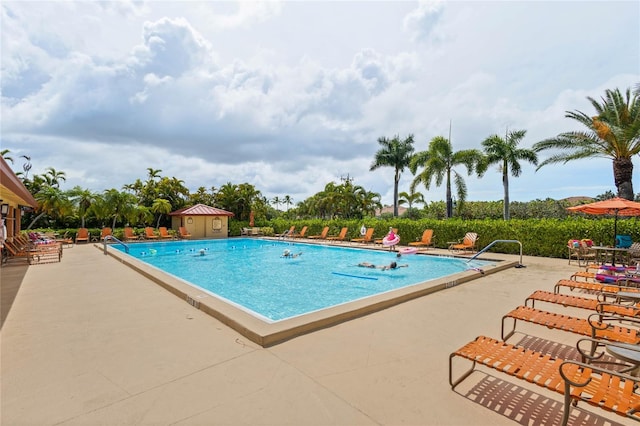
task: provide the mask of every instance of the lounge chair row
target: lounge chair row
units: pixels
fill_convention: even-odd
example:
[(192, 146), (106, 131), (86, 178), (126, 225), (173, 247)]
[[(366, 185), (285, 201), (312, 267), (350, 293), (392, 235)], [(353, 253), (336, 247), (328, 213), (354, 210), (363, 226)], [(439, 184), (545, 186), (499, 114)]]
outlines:
[[(374, 238), (375, 227), (366, 228), (365, 234), (360, 237), (349, 239), (347, 239), (348, 227), (342, 227), (340, 232), (336, 235), (328, 235), (329, 231), (329, 226), (325, 226), (322, 230), (320, 234), (314, 235), (307, 235), (308, 226), (304, 226), (298, 234), (296, 231), (295, 226), (291, 226), (290, 229), (280, 234), (276, 234), (277, 237), (284, 238), (299, 238), (318, 239), (332, 241), (347, 241), (366, 244), (367, 243), (382, 244), (382, 238)], [(423, 232), (422, 238), (418, 241), (408, 243), (409, 246), (429, 248), (430, 247), (434, 247), (434, 238), (432, 229), (428, 229)], [(398, 229), (393, 229), (396, 234)]]
[[(139, 235), (136, 235), (132, 227), (124, 227), (124, 241), (128, 241), (144, 239), (151, 240), (162, 239), (164, 240), (177, 238), (171, 233), (170, 233), (166, 227), (158, 227), (158, 233), (151, 227), (146, 227), (143, 234)], [(87, 228), (79, 228), (75, 238), (75, 242), (89, 242), (91, 239), (91, 235)], [(113, 235), (113, 230), (109, 227), (102, 228), (99, 240), (102, 241), (107, 237)], [(189, 238), (192, 236), (187, 231), (185, 227), (179, 227), (177, 236), (180, 238)]]
[(3, 244), (4, 249), (9, 259), (23, 259), (27, 261), (29, 265), (59, 262), (61, 261), (63, 253), (62, 243), (58, 241), (50, 239), (43, 239), (36, 241), (32, 240), (27, 236), (22, 234), (14, 237), (12, 241), (6, 240)]
[[(637, 354), (636, 358), (640, 360), (640, 289), (633, 287), (622, 287), (600, 284), (599, 288), (591, 286), (592, 298), (559, 293), (560, 289), (582, 284), (572, 280), (561, 280), (556, 284), (554, 292), (538, 290), (525, 299), (525, 306), (519, 306), (502, 317), (502, 341), (481, 335), (451, 354), (449, 358), (449, 382), (453, 389), (470, 375), (475, 369), (477, 363), (564, 395), (563, 426), (568, 423), (572, 407), (579, 401), (640, 421), (640, 395), (638, 391), (640, 380), (636, 374), (640, 363), (631, 363), (628, 358), (616, 359), (606, 355), (615, 351), (631, 351)], [(517, 321), (523, 321), (584, 336), (577, 341), (576, 350), (580, 355), (580, 361), (512, 344), (505, 342), (514, 334)], [(534, 307), (536, 301), (588, 310), (589, 314), (586, 319), (541, 310)], [(457, 357), (472, 361), (472, 366), (458, 378), (454, 379), (454, 361)], [(507, 321), (514, 321), (511, 329), (506, 328)], [(625, 299), (624, 295), (634, 294), (639, 296)], [(580, 346), (585, 342), (589, 345), (587, 349)]]

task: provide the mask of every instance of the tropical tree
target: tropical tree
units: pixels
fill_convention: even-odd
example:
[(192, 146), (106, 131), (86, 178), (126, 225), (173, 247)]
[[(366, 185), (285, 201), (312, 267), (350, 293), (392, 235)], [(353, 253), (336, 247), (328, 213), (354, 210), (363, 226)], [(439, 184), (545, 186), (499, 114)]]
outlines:
[(291, 196), (287, 195), (285, 195), (282, 202), (287, 206), (287, 211), (289, 210), (289, 206), (293, 203), (293, 200)]
[(73, 208), (68, 198), (58, 187), (48, 186), (41, 189), (38, 193), (34, 194), (34, 197), (38, 204), (36, 211), (37, 215), (35, 217), (27, 227), (27, 229), (31, 229), (36, 222), (41, 218), (46, 215), (52, 218), (63, 216), (71, 213)]
[(132, 218), (132, 212), (134, 212), (138, 203), (138, 201), (134, 195), (125, 192), (121, 192), (116, 189), (110, 189), (104, 191), (103, 195), (106, 205), (110, 207), (110, 213), (109, 215), (112, 219), (112, 223), (111, 227), (114, 228), (118, 220), (123, 221), (128, 220)]
[(153, 203), (150, 209), (151, 212), (158, 215), (157, 217), (156, 228), (160, 227), (160, 221), (163, 214), (167, 214), (172, 211), (172, 207), (171, 203), (167, 200), (162, 198), (157, 198)]
[(608, 158), (612, 160), (614, 180), (619, 196), (626, 199), (633, 200), (634, 196), (632, 180), (633, 170), (632, 156), (640, 154), (640, 94), (637, 89), (633, 93), (629, 87), (623, 96), (619, 89), (606, 91), (600, 102), (587, 96), (597, 114), (592, 116), (580, 111), (567, 111), (565, 117), (575, 120), (588, 129), (584, 131), (574, 131), (562, 133), (556, 137), (544, 140), (534, 144), (533, 149), (537, 152), (550, 149), (561, 151), (551, 156), (539, 164), (538, 169), (548, 164), (560, 163), (587, 158)]
[(8, 149), (2, 149), (4, 150), (0, 150), (0, 156), (6, 161), (11, 163), (12, 164), (14, 163), (14, 159), (13, 158), (10, 154), (10, 150)]
[(85, 228), (85, 220), (86, 216), (89, 211), (91, 206), (95, 199), (96, 195), (91, 191), (87, 189), (84, 189), (79, 186), (75, 186), (69, 193), (71, 200), (77, 208), (78, 214), (81, 218), (81, 227)]
[(276, 196), (271, 200), (271, 202), (274, 206), (275, 204), (276, 210), (278, 210), (278, 206), (283, 203), (280, 197)]
[(373, 162), (370, 167), (370, 171), (387, 166), (394, 168), (394, 216), (398, 217), (398, 190), (401, 173), (407, 167), (409, 167), (414, 150), (413, 144), (414, 142), (413, 135), (410, 135), (402, 141), (397, 135), (392, 140), (385, 137), (378, 138), (378, 142), (381, 147), (376, 153)]
[(58, 171), (52, 167), (47, 167), (45, 172), (42, 176), (48, 185), (49, 186), (58, 188), (61, 181), (66, 181), (66, 173), (62, 171)]
[(525, 160), (537, 166), (538, 161), (536, 152), (529, 149), (518, 148), (518, 145), (526, 134), (526, 129), (507, 132), (504, 139), (496, 134), (489, 137), (482, 142), (485, 154), (484, 161), (479, 164), (478, 169), (479, 176), (482, 176), (489, 166), (498, 164), (498, 168), (502, 174), (502, 180), (504, 193), (503, 204), (503, 217), (505, 221), (510, 219), (509, 205), (510, 201), (509, 196), (509, 173), (516, 178), (523, 172), (519, 160)]
[(477, 164), (482, 161), (482, 153), (478, 150), (473, 149), (454, 152), (449, 140), (441, 136), (437, 136), (430, 141), (428, 150), (416, 153), (410, 163), (410, 169), (414, 176), (420, 167), (424, 168), (413, 180), (410, 187), (412, 192), (422, 182), (428, 191), (433, 180), (438, 187), (445, 181), (446, 187), (446, 218), (452, 217), (453, 213), (452, 184), (452, 175), (458, 198), (458, 210), (461, 210), (467, 195), (467, 187), (462, 175), (453, 168), (459, 165), (465, 165), (469, 176), (475, 169)]
[(423, 194), (419, 192), (415, 192), (414, 190), (410, 190), (410, 192), (408, 193), (404, 191), (399, 193), (399, 205), (408, 204), (409, 209), (413, 208), (413, 205), (418, 203), (425, 205), (425, 200)]

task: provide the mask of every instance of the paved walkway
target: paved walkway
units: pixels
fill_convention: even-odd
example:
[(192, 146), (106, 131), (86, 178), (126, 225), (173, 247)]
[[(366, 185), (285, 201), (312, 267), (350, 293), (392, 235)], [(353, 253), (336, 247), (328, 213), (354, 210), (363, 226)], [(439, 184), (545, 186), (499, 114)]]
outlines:
[[(23, 280), (1, 330), (1, 391), (0, 420), (2, 425), (419, 425), (471, 425), (558, 424), (562, 413), (562, 397), (483, 368), (452, 391), (448, 383), (448, 355), (480, 334), (499, 338), (502, 315), (521, 303), (535, 289), (552, 289), (555, 282), (577, 270), (564, 260), (524, 257), (522, 270), (514, 268), (264, 349), (250, 341), (93, 247), (88, 245), (66, 249), (61, 263), (30, 266), (23, 278), (8, 266), (2, 268), (2, 286), (13, 275)], [(572, 334), (524, 324), (510, 342), (541, 337), (571, 346), (577, 339)], [(572, 411), (573, 425), (633, 424), (621, 417), (587, 408)]]

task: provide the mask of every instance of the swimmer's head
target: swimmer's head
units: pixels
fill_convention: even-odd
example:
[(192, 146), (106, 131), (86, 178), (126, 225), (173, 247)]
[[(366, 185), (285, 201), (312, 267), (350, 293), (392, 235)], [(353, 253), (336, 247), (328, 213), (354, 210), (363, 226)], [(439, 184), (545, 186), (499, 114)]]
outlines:
[(395, 269), (397, 268), (397, 264), (394, 260), (394, 262), (391, 262), (390, 267), (391, 269)]
[(289, 249), (285, 249), (283, 252), (283, 256), (289, 256), (291, 252), (290, 251)]

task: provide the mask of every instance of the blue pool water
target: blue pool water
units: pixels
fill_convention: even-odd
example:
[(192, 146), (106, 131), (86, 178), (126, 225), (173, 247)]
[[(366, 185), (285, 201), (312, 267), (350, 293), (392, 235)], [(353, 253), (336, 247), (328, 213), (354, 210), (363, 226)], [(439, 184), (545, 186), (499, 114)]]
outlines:
[[(492, 262), (474, 261), (468, 264), (466, 260), (431, 256), (405, 255), (397, 260), (395, 252), (367, 250), (355, 248), (241, 238), (230, 239), (142, 243), (130, 245), (129, 255), (238, 305), (268, 321), (277, 321), (389, 291), (487, 265)], [(368, 262), (378, 265), (387, 265), (393, 261), (410, 266), (392, 270), (383, 270), (358, 267), (357, 263)], [(303, 253), (295, 258), (281, 258), (285, 248), (296, 254)], [(113, 249), (124, 250), (121, 246), (113, 245)]]

